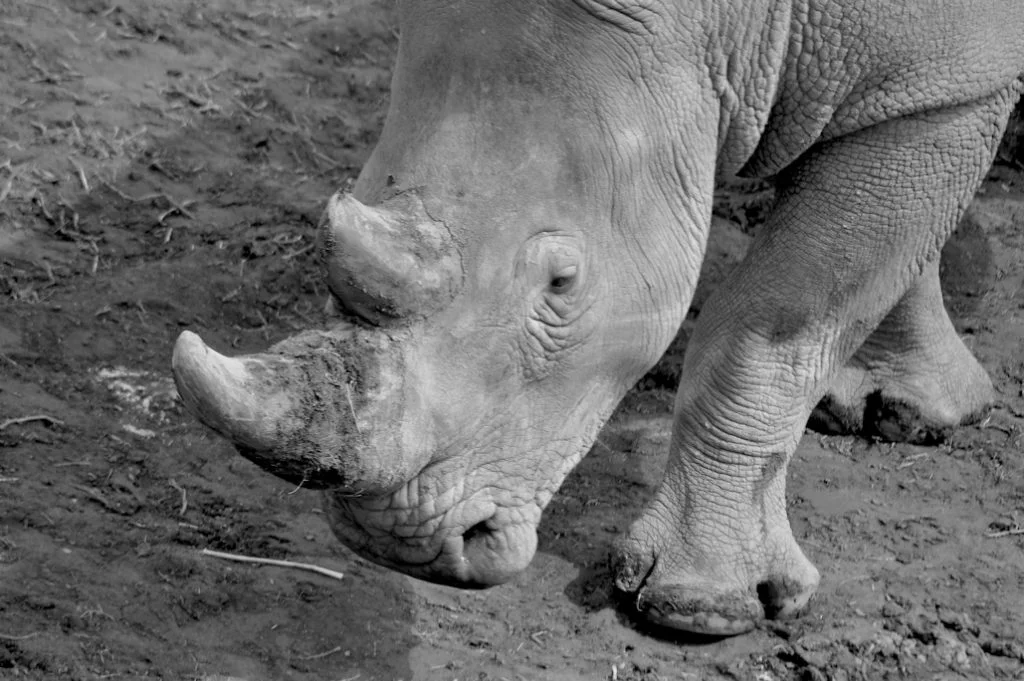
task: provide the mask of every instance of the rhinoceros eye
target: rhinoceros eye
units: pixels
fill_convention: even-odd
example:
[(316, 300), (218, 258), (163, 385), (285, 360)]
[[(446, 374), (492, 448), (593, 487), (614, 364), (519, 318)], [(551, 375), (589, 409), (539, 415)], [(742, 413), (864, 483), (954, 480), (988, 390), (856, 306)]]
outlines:
[(565, 293), (571, 289), (576, 280), (578, 268), (574, 265), (570, 266), (564, 267), (553, 273), (549, 285), (549, 287), (552, 293), (561, 294)]

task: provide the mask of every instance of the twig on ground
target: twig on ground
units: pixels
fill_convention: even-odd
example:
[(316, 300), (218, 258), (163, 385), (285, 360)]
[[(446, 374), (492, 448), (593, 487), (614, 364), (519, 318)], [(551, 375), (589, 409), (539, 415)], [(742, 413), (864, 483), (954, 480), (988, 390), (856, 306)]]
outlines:
[(13, 187), (13, 184), (15, 179), (15, 175), (11, 175), (7, 181), (2, 189), (0, 189), (0, 203), (6, 200), (10, 193)]
[(1024, 535), (1024, 527), (1019, 526), (1007, 530), (992, 532), (986, 534), (986, 538), (1000, 538), (1004, 537)]
[(55, 222), (54, 216), (50, 212), (47, 207), (44, 198), (37, 190), (33, 190), (30, 199), (33, 204), (37, 205), (46, 221), (52, 224)]
[(327, 164), (326, 170), (332, 170), (344, 167), (344, 163), (331, 158), (328, 156), (318, 151), (315, 147), (311, 146), (311, 155)]
[(41, 632), (33, 632), (28, 634), (22, 635), (12, 635), (4, 634), (0, 633), (0, 640), (15, 641), (25, 640), (37, 636), (41, 634)]
[(184, 516), (188, 507), (187, 494), (185, 488), (178, 483), (173, 478), (169, 480), (170, 486), (180, 492), (181, 496), (181, 503), (179, 511), (179, 516)]
[(220, 111), (221, 107), (214, 102), (210, 97), (204, 97), (197, 93), (191, 92), (178, 88), (170, 88), (162, 92), (165, 96), (172, 97), (179, 97), (184, 99), (192, 105), (198, 108), (198, 113), (204, 113), (208, 111)]
[(55, 85), (59, 84), (62, 80), (61, 76), (50, 71), (45, 67), (39, 63), (38, 59), (34, 58), (30, 61), (30, 65), (34, 68), (41, 74), (39, 78), (33, 80), (34, 83), (45, 83)]
[(90, 192), (90, 188), (86, 174), (82, 166), (74, 159), (69, 159), (70, 162), (74, 167), (77, 172), (78, 178), (82, 187), (85, 192)]
[(835, 556), (840, 555), (841, 552), (835, 549), (816, 542), (805, 539), (801, 539), (801, 545), (805, 545), (815, 549)]
[(14, 477), (0, 477), (0, 483), (12, 483), (17, 482), (21, 479), (20, 478)]
[(35, 421), (44, 421), (56, 425), (64, 425), (64, 422), (53, 417), (43, 414), (36, 414), (38, 415), (33, 415), (8, 419), (0, 423), (0, 432), (13, 425), (18, 425)]
[(313, 249), (316, 245), (314, 242), (302, 248), (292, 251), (283, 255), (282, 258), (285, 260), (289, 260), (300, 256), (308, 252)]
[(83, 485), (77, 484), (73, 484), (72, 487), (84, 493), (90, 498), (98, 503), (106, 509), (117, 514), (121, 512), (115, 504), (111, 502), (96, 489)]
[(914, 465), (923, 459), (931, 455), (928, 451), (908, 456), (896, 467), (897, 471)]
[(44, 5), (40, 3), (32, 2), (27, 2), (24, 4), (31, 6), (48, 11), (56, 15), (58, 12), (57, 10), (48, 6)]
[(49, 281), (49, 285), (56, 285), (56, 279), (54, 275), (52, 267), (48, 261), (43, 260), (40, 268), (45, 272), (47, 276)]
[[(96, 103), (66, 88), (60, 86), (54, 85), (50, 89), (60, 92), (73, 100), (75, 104), (82, 106), (95, 106)], [(79, 138), (79, 142), (83, 142), (80, 131), (75, 125), (75, 129)], [(71, 125), (74, 125), (73, 120)]]
[(101, 180), (106, 187), (124, 200), (131, 203), (141, 203), (151, 201), (155, 199), (162, 199), (172, 206), (158, 217), (158, 222), (161, 223), (170, 215), (176, 212), (185, 217), (191, 219), (195, 219), (195, 215), (188, 210), (188, 207), (198, 202), (194, 200), (190, 200), (180, 203), (171, 198), (168, 194), (160, 192), (153, 193), (138, 197), (134, 197), (127, 194), (111, 183), (104, 180)]
[(157, 221), (161, 225), (170, 216), (177, 213), (189, 219), (194, 219), (194, 214), (187, 210), (188, 207), (195, 204), (196, 200), (189, 200), (180, 205), (176, 203), (168, 196), (165, 193), (163, 196), (172, 206), (158, 216)]
[(354, 407), (354, 404), (352, 399), (351, 392), (350, 384), (346, 382), (346, 391), (347, 399), (351, 414), (353, 418), (353, 423), (356, 429), (357, 433), (361, 434), (361, 431), (359, 427), (358, 420)]
[(1003, 433), (1008, 436), (1012, 436), (1014, 432), (1013, 428), (997, 423), (993, 423), (993, 415), (990, 413), (982, 422), (978, 424), (978, 428), (983, 429), (993, 429)]
[(240, 562), (261, 565), (267, 565), (286, 568), (291, 568), (313, 572), (328, 577), (339, 580), (343, 579), (343, 574), (339, 572), (311, 564), (282, 560), (253, 557), (216, 551), (208, 549), (202, 549), (200, 554)]
[(343, 646), (338, 646), (336, 647), (321, 653), (303, 656), (299, 656), (295, 659), (306, 661), (322, 659), (334, 654), (343, 650)]

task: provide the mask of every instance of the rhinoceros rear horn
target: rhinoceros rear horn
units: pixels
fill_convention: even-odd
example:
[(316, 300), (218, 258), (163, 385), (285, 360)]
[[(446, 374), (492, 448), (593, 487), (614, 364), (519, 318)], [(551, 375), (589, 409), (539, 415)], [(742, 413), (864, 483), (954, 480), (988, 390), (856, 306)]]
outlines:
[(345, 308), (374, 323), (382, 324), (413, 316), (426, 316), (446, 305), (452, 298), (461, 282), (462, 272), (459, 253), (446, 227), (428, 217), (421, 201), (412, 194), (403, 194), (378, 207), (367, 207), (349, 194), (337, 193), (330, 200), (319, 230), (320, 255), (329, 288)]

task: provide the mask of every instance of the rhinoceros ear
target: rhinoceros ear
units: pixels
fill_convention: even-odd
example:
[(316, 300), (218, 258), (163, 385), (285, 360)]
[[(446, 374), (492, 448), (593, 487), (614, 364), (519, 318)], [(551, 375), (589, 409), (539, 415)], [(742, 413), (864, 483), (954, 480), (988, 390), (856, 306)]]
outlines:
[(454, 296), (463, 279), (459, 253), (446, 227), (428, 216), (420, 200), (411, 193), (400, 194), (379, 207), (365, 206), (349, 194), (339, 193), (331, 197), (321, 223), (318, 239), (320, 256), (330, 290), (345, 309), (375, 324), (393, 323), (411, 317), (424, 317), (444, 307)]

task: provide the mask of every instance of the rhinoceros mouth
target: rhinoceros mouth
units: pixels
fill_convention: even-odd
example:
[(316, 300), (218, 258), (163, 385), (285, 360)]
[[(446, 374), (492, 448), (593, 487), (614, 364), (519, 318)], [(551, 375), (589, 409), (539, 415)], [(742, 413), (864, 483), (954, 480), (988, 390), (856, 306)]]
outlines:
[[(367, 514), (366, 506), (375, 506), (377, 500), (350, 497), (327, 492), (326, 505), (332, 528), (341, 541), (360, 556), (378, 564), (426, 581), (461, 588), (485, 588), (505, 583), (526, 569), (535, 553), (537, 544), (536, 521), (524, 518), (521, 510), (511, 514), (508, 509), (481, 508), (477, 516), (488, 514), (476, 521), (462, 503), (444, 516), (450, 517), (458, 513), (474, 520), (463, 529), (423, 528), (428, 535), (403, 537), (393, 532), (385, 533), (360, 520)], [(509, 520), (510, 515), (518, 516), (517, 520)]]

